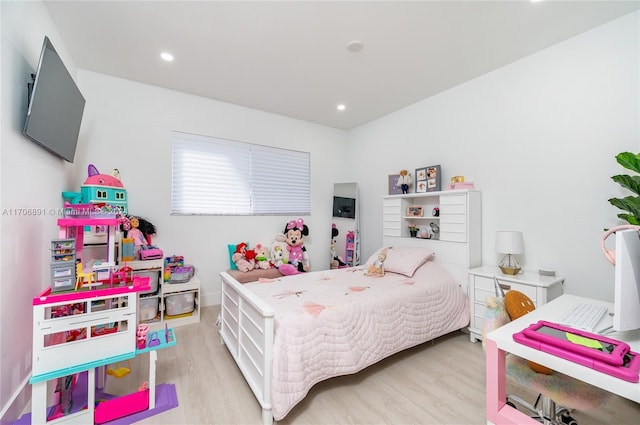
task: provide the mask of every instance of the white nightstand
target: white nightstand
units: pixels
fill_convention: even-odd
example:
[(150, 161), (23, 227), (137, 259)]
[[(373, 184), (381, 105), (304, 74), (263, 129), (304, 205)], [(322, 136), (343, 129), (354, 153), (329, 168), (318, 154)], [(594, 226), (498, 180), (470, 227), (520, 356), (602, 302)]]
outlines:
[(470, 322), (469, 330), (471, 342), (475, 342), (482, 337), (482, 329), (485, 313), (487, 296), (495, 296), (494, 276), (497, 278), (505, 293), (509, 290), (516, 290), (525, 294), (535, 303), (536, 307), (540, 306), (562, 295), (564, 278), (556, 276), (552, 277), (542, 276), (535, 272), (521, 272), (515, 276), (503, 274), (497, 266), (483, 266), (469, 270)]

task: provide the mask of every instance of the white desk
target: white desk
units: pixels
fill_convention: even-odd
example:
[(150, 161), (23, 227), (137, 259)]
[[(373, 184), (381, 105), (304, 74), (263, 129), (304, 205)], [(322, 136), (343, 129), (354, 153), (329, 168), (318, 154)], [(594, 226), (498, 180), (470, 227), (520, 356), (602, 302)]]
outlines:
[[(488, 423), (498, 424), (538, 424), (540, 423), (506, 404), (506, 394), (505, 359), (506, 353), (512, 353), (520, 357), (528, 359), (557, 371), (636, 402), (640, 404), (640, 383), (631, 383), (578, 364), (515, 342), (512, 335), (541, 320), (558, 323), (574, 305), (583, 302), (607, 305), (611, 313), (613, 304), (571, 295), (563, 295), (527, 314), (519, 319), (505, 325), (487, 335), (486, 348), (486, 414)], [(627, 342), (633, 352), (640, 352), (640, 330), (608, 334), (611, 338)], [(611, 325), (612, 317), (606, 314), (598, 325), (598, 330)]]

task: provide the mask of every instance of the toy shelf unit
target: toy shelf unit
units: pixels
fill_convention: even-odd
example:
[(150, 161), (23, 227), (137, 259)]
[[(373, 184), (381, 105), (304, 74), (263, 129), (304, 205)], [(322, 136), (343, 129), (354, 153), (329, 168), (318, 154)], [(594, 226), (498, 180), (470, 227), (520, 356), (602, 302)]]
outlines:
[(51, 241), (51, 261), (50, 266), (51, 292), (59, 292), (74, 289), (76, 276), (75, 269), (76, 252), (75, 245), (75, 239), (69, 238), (57, 239)]
[(120, 264), (133, 268), (133, 276), (148, 277), (150, 281), (150, 287), (148, 290), (139, 292), (138, 307), (138, 319), (140, 323), (145, 323), (150, 325), (162, 325), (161, 304), (161, 290), (162, 286), (164, 261), (160, 259), (158, 260), (147, 260), (125, 261)]
[[(75, 374), (134, 357), (136, 350), (136, 301), (137, 291), (148, 289), (148, 279), (136, 278), (131, 286), (56, 294), (48, 288), (33, 299), (33, 331), (32, 376), (30, 380), (32, 387), (32, 423), (46, 423), (49, 416), (49, 423), (93, 423), (94, 391), (87, 391), (86, 409), (71, 413), (68, 396), (74, 385)], [(46, 406), (50, 388), (58, 394), (58, 409), (48, 416)], [(87, 384), (89, 389), (95, 388), (95, 374), (89, 373)]]
[(351, 230), (346, 233), (345, 259), (347, 264), (350, 267), (359, 265), (359, 251), (360, 251), (358, 246), (359, 242), (359, 238), (357, 236), (357, 232)]
[(139, 292), (138, 318), (140, 323), (145, 323), (154, 329), (162, 328), (166, 322), (174, 327), (188, 324), (199, 323), (200, 319), (200, 279), (197, 274), (191, 277), (187, 282), (179, 283), (164, 282), (164, 259), (128, 262), (124, 264), (133, 268), (134, 275), (149, 277), (151, 282), (149, 291)]

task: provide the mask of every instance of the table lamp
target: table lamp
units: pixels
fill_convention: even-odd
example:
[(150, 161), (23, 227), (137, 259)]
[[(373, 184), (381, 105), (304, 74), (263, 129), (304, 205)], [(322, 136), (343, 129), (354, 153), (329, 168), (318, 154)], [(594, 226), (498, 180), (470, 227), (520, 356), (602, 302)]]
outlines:
[(523, 253), (524, 249), (523, 238), (522, 232), (514, 231), (496, 231), (495, 249), (497, 253), (505, 255), (498, 266), (504, 274), (515, 275), (520, 272), (521, 268), (514, 255)]

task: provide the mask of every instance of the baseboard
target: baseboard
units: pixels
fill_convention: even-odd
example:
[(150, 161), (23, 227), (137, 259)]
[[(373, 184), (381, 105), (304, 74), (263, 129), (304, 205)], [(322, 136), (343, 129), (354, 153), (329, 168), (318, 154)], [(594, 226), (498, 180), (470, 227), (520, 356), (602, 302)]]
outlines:
[(21, 417), (28, 409), (31, 399), (31, 386), (28, 382), (29, 378), (26, 378), (17, 390), (13, 394), (9, 403), (5, 405), (0, 413), (0, 425), (7, 425), (11, 424)]
[(219, 291), (214, 291), (216, 292), (206, 293), (201, 293), (200, 305), (203, 307), (215, 305), (220, 305), (221, 303), (221, 292)]

